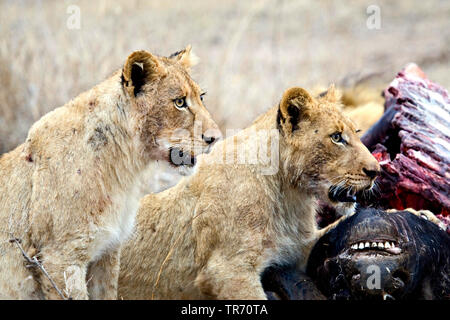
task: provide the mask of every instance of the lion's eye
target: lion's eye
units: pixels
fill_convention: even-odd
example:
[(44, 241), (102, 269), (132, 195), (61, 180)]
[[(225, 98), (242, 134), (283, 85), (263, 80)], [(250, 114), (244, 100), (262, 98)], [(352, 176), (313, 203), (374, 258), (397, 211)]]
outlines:
[(182, 98), (178, 98), (174, 100), (174, 103), (175, 107), (180, 108), (178, 109), (183, 108), (184, 108), (188, 107), (186, 102), (186, 98), (184, 97)]
[(346, 140), (342, 138), (342, 134), (339, 132), (335, 132), (337, 133), (334, 133), (330, 136), (332, 141), (335, 143), (339, 143), (344, 144), (346, 143)]
[(200, 93), (200, 98), (202, 102), (204, 99), (205, 94), (206, 96), (206, 92), (205, 92), (201, 94)]

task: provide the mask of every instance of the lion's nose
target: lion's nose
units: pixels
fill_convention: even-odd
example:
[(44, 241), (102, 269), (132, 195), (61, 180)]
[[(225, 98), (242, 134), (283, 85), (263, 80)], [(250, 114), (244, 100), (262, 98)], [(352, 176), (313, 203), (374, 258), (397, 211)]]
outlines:
[(369, 169), (363, 168), (363, 172), (370, 178), (373, 179), (381, 174), (381, 172), (378, 168), (376, 169)]

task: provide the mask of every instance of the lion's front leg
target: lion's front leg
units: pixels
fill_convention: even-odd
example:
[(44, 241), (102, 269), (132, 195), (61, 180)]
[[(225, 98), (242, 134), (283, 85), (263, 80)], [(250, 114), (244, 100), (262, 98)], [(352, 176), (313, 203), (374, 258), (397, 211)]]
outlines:
[(195, 283), (202, 293), (209, 298), (221, 300), (266, 300), (267, 298), (262, 286), (260, 275), (254, 267), (247, 265), (245, 257), (240, 256), (239, 259), (228, 259), (225, 257), (216, 257), (210, 260), (197, 277)]
[(90, 299), (95, 300), (117, 300), (118, 280), (120, 268), (120, 246), (118, 248), (106, 253), (98, 260), (92, 263), (88, 268), (87, 281), (89, 296)]
[(86, 284), (86, 278), (87, 262), (84, 254), (74, 250), (74, 247), (69, 244), (61, 247), (54, 247), (50, 246), (42, 249), (39, 256), (43, 270), (40, 270), (38, 276), (44, 298), (49, 300), (64, 299), (88, 300), (88, 296)]
[(323, 228), (316, 231), (315, 239), (316, 241), (322, 237), (324, 235), (330, 230), (334, 228), (340, 223), (347, 218), (351, 216), (352, 215), (346, 215), (338, 218), (337, 220)]

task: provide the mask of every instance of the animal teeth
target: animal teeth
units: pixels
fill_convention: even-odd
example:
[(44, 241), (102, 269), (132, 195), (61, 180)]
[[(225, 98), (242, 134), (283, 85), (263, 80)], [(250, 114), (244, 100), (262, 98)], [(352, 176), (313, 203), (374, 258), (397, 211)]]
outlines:
[(387, 251), (394, 254), (400, 254), (402, 252), (400, 248), (396, 247), (394, 247), (387, 250)]
[(361, 250), (367, 248), (371, 248), (386, 249), (390, 249), (389, 252), (394, 251), (394, 252), (401, 251), (397, 246), (396, 248), (396, 243), (394, 242), (385, 241), (384, 243), (380, 241), (381, 242), (371, 242), (367, 241), (365, 242), (353, 243), (355, 244), (351, 245), (351, 249), (356, 250)]

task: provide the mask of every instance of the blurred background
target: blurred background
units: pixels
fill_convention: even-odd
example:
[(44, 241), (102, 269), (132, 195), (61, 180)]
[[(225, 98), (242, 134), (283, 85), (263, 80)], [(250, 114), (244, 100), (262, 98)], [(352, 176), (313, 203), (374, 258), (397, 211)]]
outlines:
[[(30, 126), (44, 114), (61, 105), (100, 82), (122, 66), (126, 58), (133, 50), (144, 49), (160, 55), (169, 55), (191, 43), (201, 61), (193, 70), (193, 77), (207, 92), (205, 104), (222, 130), (242, 128), (250, 124), (255, 117), (277, 103), (283, 91), (290, 86), (301, 86), (314, 91), (334, 83), (343, 88), (351, 88), (363, 82), (374, 89), (377, 96), (407, 62), (415, 62), (424, 70), (428, 77), (446, 88), (450, 88), (450, 1), (443, 0), (423, 1), (308, 1), (268, 0), (246, 1), (238, 0), (142, 1), (134, 0), (120, 1), (102, 0), (40, 1), (0, 0), (0, 154), (9, 151), (24, 140)], [(175, 183), (177, 178), (162, 167), (156, 169), (160, 182), (151, 187), (156, 191)], [(373, 25), (373, 16), (377, 11), (380, 19)]]

